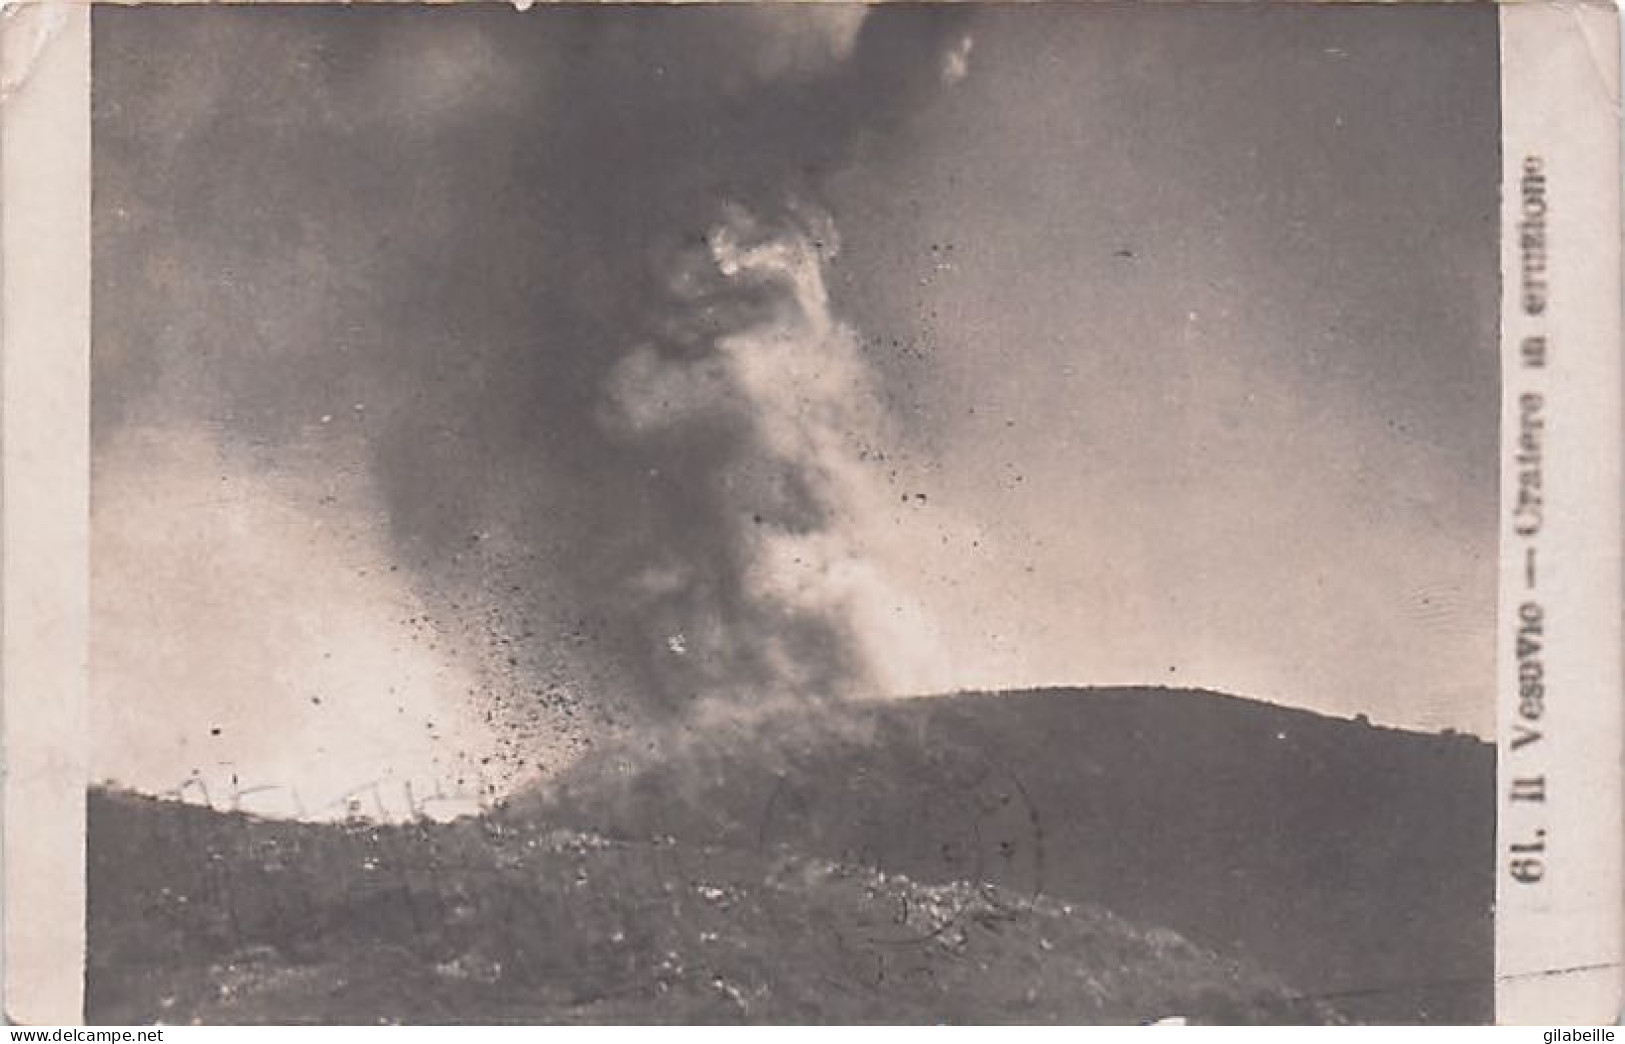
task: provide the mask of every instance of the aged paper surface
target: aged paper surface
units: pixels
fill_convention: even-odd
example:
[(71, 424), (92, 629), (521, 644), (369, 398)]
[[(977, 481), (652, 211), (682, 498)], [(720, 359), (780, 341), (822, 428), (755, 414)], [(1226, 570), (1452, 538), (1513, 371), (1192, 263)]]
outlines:
[(1617, 31), (1604, 7), (1069, 5), (618, 7), (44, 6), (8, 8), (5, 25), (4, 621), (6, 1014), (27, 1023), (494, 1021), (1597, 1022), (1618, 1008), (1621, 919)]
[(89, 7), (69, 4), (17, 4), (0, 11), (0, 272), (0, 623), (0, 685), (3, 696), (3, 880), (4, 1010), (8, 1019), (28, 1023), (71, 1023), (81, 1018), (84, 890), (83, 834), (87, 735), (85, 720), (88, 618), (89, 164)]
[(1514, 4), (1501, 9), (1503, 108), (1503, 523), (1500, 611), (1500, 816), (1497, 936), (1497, 1011), (1503, 1023), (1613, 1022), (1625, 1013), (1624, 809), (1621, 804), (1622, 749), (1620, 459), (1621, 446), (1619, 36), (1616, 11), (1606, 6)]

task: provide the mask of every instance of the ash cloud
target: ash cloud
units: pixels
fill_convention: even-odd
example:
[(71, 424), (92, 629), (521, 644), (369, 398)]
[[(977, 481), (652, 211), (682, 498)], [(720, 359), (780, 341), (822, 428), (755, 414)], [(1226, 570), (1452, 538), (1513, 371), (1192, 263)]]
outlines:
[(609, 16), (584, 8), (501, 9), (111, 10), (97, 15), (96, 436), (101, 451), (132, 426), (194, 424), (274, 472), (297, 446), (305, 467), (364, 469), (382, 507), (391, 553), (435, 616), (456, 619), (483, 667), (485, 712), (516, 721), (542, 701), (559, 729), (677, 719), (703, 698), (829, 697), (910, 685), (934, 660), (919, 613), (864, 552), (862, 515), (890, 493), (865, 457), (888, 437), (884, 381), (828, 300), (837, 233), (821, 206), (823, 185), (940, 92), (944, 57), (963, 37), (958, 11), (791, 5), (782, 8), (644, 7)]
[[(667, 654), (645, 663), (648, 684), (679, 701), (689, 694), (760, 699), (906, 690), (921, 685), (943, 658), (920, 606), (890, 580), (864, 545), (864, 532), (886, 494), (884, 480), (869, 461), (873, 447), (886, 443), (888, 422), (856, 333), (833, 314), (823, 269), (838, 252), (837, 230), (827, 215), (792, 205), (784, 227), (766, 227), (750, 213), (731, 207), (707, 237), (703, 259), (678, 264), (672, 287), (679, 316), (659, 344), (641, 346), (623, 359), (612, 374), (607, 426), (640, 446), (668, 453), (711, 442), (716, 450), (710, 468), (682, 479), (710, 484), (712, 499), (709, 528), (726, 552), (702, 571), (691, 566), (686, 545), (675, 541), (632, 580), (627, 606), (646, 619), (637, 631)], [(663, 648), (649, 640), (667, 631)]]

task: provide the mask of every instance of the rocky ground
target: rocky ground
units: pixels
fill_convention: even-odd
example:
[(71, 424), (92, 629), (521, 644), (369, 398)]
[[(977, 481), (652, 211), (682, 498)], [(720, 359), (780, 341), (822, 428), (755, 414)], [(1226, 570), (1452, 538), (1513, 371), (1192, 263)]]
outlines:
[(492, 818), (441, 825), (381, 826), (278, 823), (116, 793), (92, 794), (93, 831), (126, 840), (122, 869), (107, 868), (91, 899), (90, 1017), (98, 1023), (427, 1022), (1141, 1022), (1172, 1016), (1219, 1022), (1331, 1022), (1339, 1018), (1329, 1005), (1296, 999), (1285, 984), (1259, 970), (1204, 949), (1170, 930), (1127, 922), (1100, 906), (1022, 894), (991, 884), (926, 884), (900, 874), (770, 851), (692, 847), (665, 837), (631, 842), (566, 830), (539, 833)]

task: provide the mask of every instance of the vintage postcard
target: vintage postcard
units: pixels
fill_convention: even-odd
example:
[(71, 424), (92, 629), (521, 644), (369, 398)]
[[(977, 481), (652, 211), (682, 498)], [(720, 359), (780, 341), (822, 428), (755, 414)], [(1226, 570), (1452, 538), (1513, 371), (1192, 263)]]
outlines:
[(33, 4), (2, 10), (3, 403), (4, 1011), (16, 1023), (1601, 1023), (1622, 1012), (1619, 29), (1611, 6), (1543, 3), (381, 4)]

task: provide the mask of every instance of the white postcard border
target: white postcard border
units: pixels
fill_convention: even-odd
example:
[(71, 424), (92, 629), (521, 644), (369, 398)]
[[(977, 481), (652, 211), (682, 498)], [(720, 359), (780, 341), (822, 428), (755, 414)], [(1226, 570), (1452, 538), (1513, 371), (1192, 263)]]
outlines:
[(88, 614), (90, 230), (89, 5), (53, 1), (10, 5), (0, 12), (0, 329), (0, 695), (3, 699), (4, 802), (0, 819), (4, 1008), (8, 1020), (31, 1024), (73, 1024), (82, 1020), (85, 873), (84, 846)]
[(1625, 927), (1621, 870), (1625, 823), (1621, 802), (1621, 471), (1619, 49), (1615, 10), (1607, 5), (1508, 3), (1500, 9), (1502, 72), (1502, 527), (1498, 627), (1497, 1021), (1504, 1024), (1613, 1023), (1620, 1015)]

